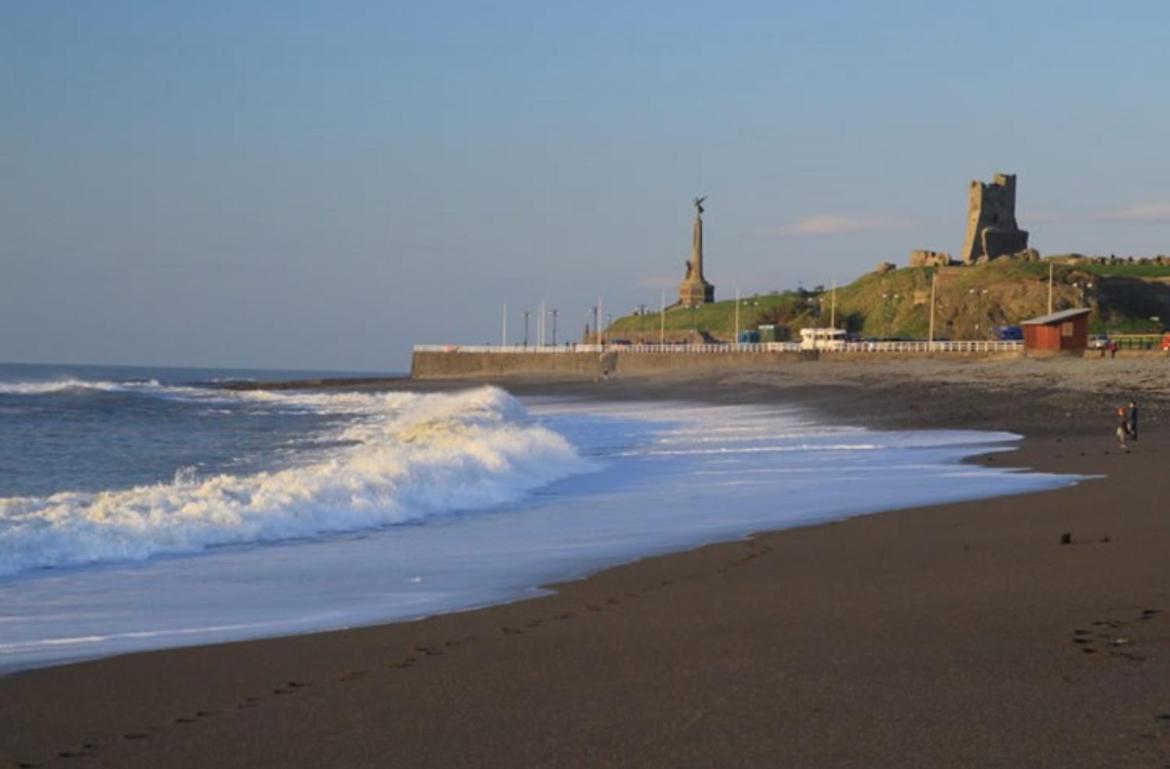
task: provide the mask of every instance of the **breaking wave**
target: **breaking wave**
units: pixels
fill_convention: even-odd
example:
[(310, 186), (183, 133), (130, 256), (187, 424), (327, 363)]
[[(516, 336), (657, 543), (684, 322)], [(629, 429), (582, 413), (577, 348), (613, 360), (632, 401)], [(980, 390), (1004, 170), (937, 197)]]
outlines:
[(88, 381), (69, 378), (55, 380), (23, 382), (0, 382), (0, 394), (13, 395), (41, 395), (74, 391), (90, 391), (113, 392), (122, 390), (141, 389), (147, 387), (162, 387), (157, 380), (149, 380), (137, 382)]
[(72, 394), (80, 395), (108, 393), (128, 393), (159, 398), (187, 400), (215, 400), (224, 398), (222, 392), (210, 388), (176, 385), (165, 385), (154, 379), (118, 381), (82, 380), (71, 378), (64, 378), (55, 380), (15, 382), (0, 382), (0, 395), (21, 396), (67, 395)]
[[(189, 553), (220, 545), (280, 540), (391, 525), (515, 501), (529, 491), (591, 467), (564, 437), (530, 420), (524, 408), (503, 390), (487, 387), (454, 394), (241, 394), (241, 400), (273, 400), (285, 405), (329, 413), (348, 413), (357, 417), (330, 437), (338, 446), (307, 464), (243, 476), (223, 474), (200, 478), (189, 467), (179, 471), (172, 482), (99, 493), (63, 492), (48, 496), (0, 498), (0, 576), (32, 569), (147, 558), (161, 554)], [(57, 386), (95, 386), (91, 383), (57, 382)]]

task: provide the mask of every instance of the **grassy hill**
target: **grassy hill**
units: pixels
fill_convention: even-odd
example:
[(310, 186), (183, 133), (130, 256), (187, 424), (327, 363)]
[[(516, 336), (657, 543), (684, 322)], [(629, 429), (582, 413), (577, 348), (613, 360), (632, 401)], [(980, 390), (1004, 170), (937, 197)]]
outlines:
[[(1049, 265), (1053, 265), (1053, 310), (1084, 306), (1092, 308), (1091, 331), (1121, 333), (1158, 332), (1170, 326), (1170, 266), (1144, 262), (1098, 263), (1075, 259), (1073, 255), (1032, 262), (1004, 259), (968, 267), (896, 269), (882, 274), (870, 273), (836, 290), (836, 325), (870, 338), (926, 338), (928, 334), (931, 278), (937, 272), (935, 291), (935, 338), (992, 339), (998, 326), (1011, 325), (1047, 312)], [(831, 291), (794, 291), (742, 297), (739, 308), (741, 330), (774, 323), (781, 332), (796, 336), (802, 327), (829, 326), (833, 303)], [(735, 300), (727, 300), (695, 308), (669, 307), (665, 314), (666, 339), (673, 341), (697, 338), (731, 341), (735, 333)], [(663, 316), (656, 311), (616, 318), (609, 330), (610, 339), (657, 341)]]

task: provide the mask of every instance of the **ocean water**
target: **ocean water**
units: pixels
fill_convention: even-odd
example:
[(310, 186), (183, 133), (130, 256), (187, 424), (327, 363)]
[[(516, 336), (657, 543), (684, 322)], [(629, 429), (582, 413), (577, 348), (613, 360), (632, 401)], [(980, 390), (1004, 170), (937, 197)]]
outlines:
[(536, 595), (543, 584), (578, 577), (616, 563), (748, 534), (914, 505), (1040, 490), (1075, 483), (1077, 478), (961, 464), (962, 458), (992, 449), (1010, 449), (1016, 435), (969, 431), (875, 431), (816, 422), (799, 410), (773, 406), (716, 406), (676, 403), (605, 403), (543, 398), (519, 400), (491, 386), (446, 393), (232, 392), (217, 386), (224, 379), (280, 373), (0, 366), (0, 671), (153, 648), (303, 632), (417, 617)]

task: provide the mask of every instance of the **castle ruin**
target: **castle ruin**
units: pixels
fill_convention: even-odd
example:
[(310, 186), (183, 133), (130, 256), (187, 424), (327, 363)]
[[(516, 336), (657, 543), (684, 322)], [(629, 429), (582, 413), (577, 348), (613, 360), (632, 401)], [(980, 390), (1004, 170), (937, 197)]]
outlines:
[(953, 261), (949, 253), (930, 250), (926, 250), (919, 249), (911, 252), (909, 265), (913, 268), (930, 267), (943, 267), (950, 266)]
[(969, 218), (962, 258), (964, 264), (970, 264), (1024, 251), (1028, 248), (1028, 232), (1020, 229), (1015, 216), (1016, 192), (1016, 176), (1012, 174), (996, 174), (990, 185), (977, 180), (971, 182), (969, 192)]
[(692, 258), (686, 262), (686, 271), (684, 279), (679, 288), (679, 304), (685, 307), (691, 307), (714, 302), (714, 286), (705, 280), (703, 272), (703, 227), (702, 214), (704, 210), (702, 204), (707, 198), (703, 197), (694, 199), (694, 205), (696, 209), (696, 219), (693, 227)]

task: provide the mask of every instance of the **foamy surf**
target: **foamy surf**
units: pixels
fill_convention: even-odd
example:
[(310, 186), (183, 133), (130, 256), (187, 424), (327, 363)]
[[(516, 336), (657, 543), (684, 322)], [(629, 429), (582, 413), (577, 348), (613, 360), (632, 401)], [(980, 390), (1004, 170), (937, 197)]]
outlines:
[(274, 541), (394, 525), (454, 512), (481, 509), (517, 500), (535, 489), (589, 467), (566, 438), (530, 420), (523, 406), (499, 388), (482, 388), (455, 394), (240, 395), (247, 400), (268, 400), (315, 410), (357, 414), (362, 417), (330, 437), (337, 444), (322, 455), (293, 467), (247, 475), (218, 474), (203, 479), (186, 467), (171, 482), (96, 493), (69, 491), (41, 497), (0, 498), (0, 575), (11, 575), (33, 569), (143, 559), (162, 554), (190, 553), (221, 545)]
[[(810, 524), (887, 509), (1039, 490), (1074, 483), (1075, 479), (958, 463), (965, 455), (1005, 448), (1014, 436), (1001, 433), (938, 431), (879, 432), (818, 422), (802, 412), (782, 408), (674, 403), (605, 403), (536, 399), (521, 404), (495, 389), (451, 395), (340, 393), (226, 393), (233, 416), (201, 419), (218, 440), (255, 425), (265, 438), (243, 449), (295, 442), (274, 472), (202, 474), (198, 467), (184, 468), (173, 481), (106, 494), (107, 498), (135, 501), (123, 521), (93, 520), (101, 502), (50, 503), (61, 495), (28, 497), (22, 547), (78, 548), (88, 541), (111, 557), (117, 535), (146, 553), (200, 550), (197, 557), (135, 560), (92, 568), (26, 570), (15, 578), (0, 579), (0, 671), (130, 651), (336, 628), (412, 618), (531, 596), (543, 585), (575, 578), (616, 563), (742, 536), (748, 532)], [(33, 533), (50, 526), (51, 510), (61, 511), (63, 534), (34, 542)], [(463, 503), (476, 510), (496, 499), (508, 500), (489, 514), (444, 515)], [(172, 408), (186, 396), (166, 396), (166, 412), (198, 413), (206, 407)], [(212, 547), (208, 542), (265, 541), (264, 546)], [(358, 534), (312, 535), (360, 527)], [(421, 525), (384, 525), (383, 521), (416, 521)]]

